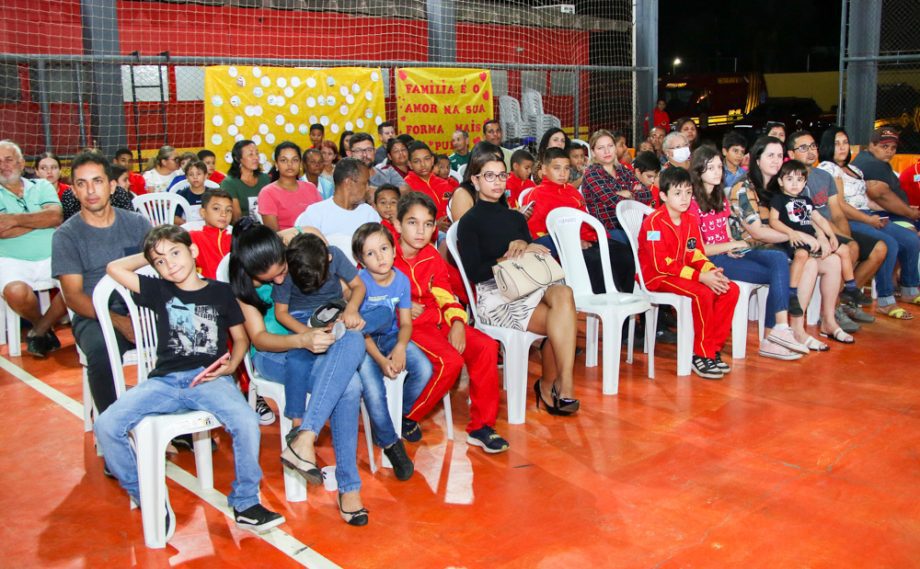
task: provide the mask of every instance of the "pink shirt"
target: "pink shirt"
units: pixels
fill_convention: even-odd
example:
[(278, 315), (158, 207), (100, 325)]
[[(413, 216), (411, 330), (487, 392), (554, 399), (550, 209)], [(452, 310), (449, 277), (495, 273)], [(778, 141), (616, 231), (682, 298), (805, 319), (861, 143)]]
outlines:
[(313, 183), (302, 181), (297, 181), (297, 191), (289, 191), (282, 188), (275, 182), (267, 185), (260, 191), (258, 199), (258, 210), (261, 215), (272, 215), (277, 217), (279, 230), (291, 228), (299, 215), (304, 212), (309, 205), (321, 201), (322, 197)]
[(722, 211), (710, 211), (703, 214), (695, 199), (691, 201), (688, 212), (698, 218), (701, 233), (705, 244), (717, 244), (730, 242), (732, 239), (729, 234), (727, 226), (731, 210), (728, 201), (724, 199)]

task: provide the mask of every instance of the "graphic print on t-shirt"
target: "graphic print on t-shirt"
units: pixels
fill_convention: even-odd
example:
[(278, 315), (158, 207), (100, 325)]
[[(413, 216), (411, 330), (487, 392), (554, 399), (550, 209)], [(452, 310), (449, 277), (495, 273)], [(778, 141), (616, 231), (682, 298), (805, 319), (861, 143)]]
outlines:
[(178, 356), (188, 356), (198, 354), (207, 354), (212, 355), (217, 353), (218, 331), (218, 314), (215, 306), (186, 304), (177, 298), (173, 297), (166, 304), (166, 309), (169, 319), (169, 336), (168, 347)]
[(786, 203), (786, 211), (790, 221), (803, 225), (811, 225), (810, 217), (812, 208), (805, 199), (793, 198)]

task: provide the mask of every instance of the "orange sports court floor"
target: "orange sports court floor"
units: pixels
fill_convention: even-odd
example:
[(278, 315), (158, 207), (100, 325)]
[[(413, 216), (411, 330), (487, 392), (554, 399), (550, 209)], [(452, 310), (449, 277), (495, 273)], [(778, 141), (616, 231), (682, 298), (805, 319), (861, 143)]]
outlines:
[[(224, 512), (233, 470), (226, 433), (214, 461), (216, 493), (196, 496), (193, 456), (183, 452), (169, 471), (168, 485), (178, 528), (165, 550), (150, 550), (144, 546), (139, 510), (130, 511), (125, 493), (102, 473), (102, 463), (82, 427), (81, 374), (68, 328), (58, 332), (65, 347), (42, 362), (31, 357), (9, 358), (6, 345), (0, 349), (0, 387), (6, 406), (0, 437), (4, 450), (0, 478), (0, 508), (8, 516), (0, 531), (0, 567), (186, 567), (509, 568), (649, 567), (920, 568), (920, 322), (880, 320), (856, 334), (856, 346), (833, 345), (831, 351), (788, 363), (758, 357), (751, 323), (747, 359), (734, 363), (734, 371), (722, 382), (675, 376), (674, 346), (658, 347), (655, 380), (646, 379), (644, 354), (622, 367), (619, 396), (601, 395), (600, 368), (585, 369), (581, 355), (575, 373), (583, 410), (573, 418), (554, 417), (534, 409), (531, 391), (526, 425), (508, 426), (503, 402), (498, 429), (512, 443), (510, 452), (492, 457), (465, 445), (466, 393), (462, 387), (453, 391), (456, 442), (445, 441), (442, 410), (423, 423), (424, 440), (408, 448), (418, 470), (409, 482), (398, 482), (389, 469), (370, 474), (363, 436), (358, 447), (365, 505), (370, 511), (369, 527), (349, 527), (338, 517), (333, 493), (311, 486), (307, 503), (285, 503), (276, 424), (262, 429), (263, 502), (286, 515), (287, 524), (261, 537), (237, 529)], [(321, 461), (334, 462), (328, 435), (318, 448)], [(529, 373), (534, 381), (541, 369), (533, 351)]]

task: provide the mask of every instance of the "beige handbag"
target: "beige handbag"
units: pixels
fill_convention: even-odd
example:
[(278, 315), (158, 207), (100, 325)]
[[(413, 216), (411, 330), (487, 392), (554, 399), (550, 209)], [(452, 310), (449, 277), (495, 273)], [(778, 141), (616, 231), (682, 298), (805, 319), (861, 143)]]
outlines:
[(493, 267), (493, 272), (497, 286), (503, 297), (510, 301), (513, 301), (526, 296), (541, 288), (545, 288), (557, 281), (564, 279), (564, 273), (558, 262), (550, 256), (531, 252), (526, 252), (517, 258), (501, 261)]

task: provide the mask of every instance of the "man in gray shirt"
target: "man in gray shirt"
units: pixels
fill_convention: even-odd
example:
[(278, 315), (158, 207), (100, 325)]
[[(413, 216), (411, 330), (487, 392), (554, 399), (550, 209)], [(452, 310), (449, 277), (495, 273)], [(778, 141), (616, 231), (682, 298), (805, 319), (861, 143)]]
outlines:
[[(79, 214), (71, 217), (54, 233), (52, 244), (52, 275), (59, 280), (65, 303), (74, 314), (72, 324), (75, 341), (87, 360), (89, 386), (98, 414), (103, 412), (117, 399), (106, 346), (92, 301), (93, 289), (105, 274), (107, 264), (116, 259), (139, 252), (142, 241), (151, 227), (147, 219), (139, 214), (115, 208), (111, 204), (110, 197), (115, 188), (107, 158), (92, 152), (84, 152), (74, 159), (72, 165), (73, 190), (81, 206)], [(122, 354), (130, 348), (134, 340), (130, 317), (113, 312), (112, 317)]]
[(358, 132), (353, 135), (350, 141), (350, 147), (351, 157), (359, 160), (369, 167), (371, 172), (366, 199), (367, 203), (373, 203), (373, 196), (377, 188), (385, 184), (391, 184), (400, 189), (401, 194), (410, 190), (402, 177), (394, 169), (390, 168), (381, 170), (373, 167), (373, 163), (375, 150), (372, 136), (366, 133)]

